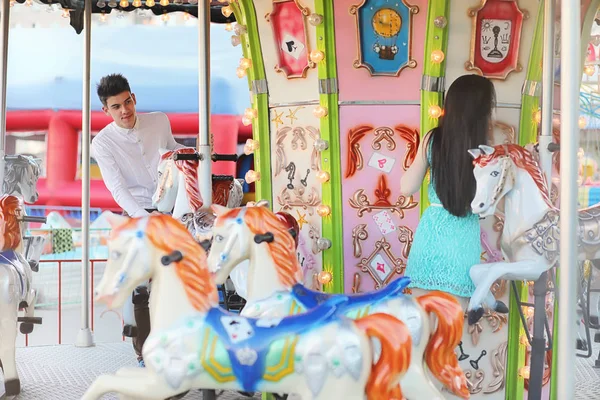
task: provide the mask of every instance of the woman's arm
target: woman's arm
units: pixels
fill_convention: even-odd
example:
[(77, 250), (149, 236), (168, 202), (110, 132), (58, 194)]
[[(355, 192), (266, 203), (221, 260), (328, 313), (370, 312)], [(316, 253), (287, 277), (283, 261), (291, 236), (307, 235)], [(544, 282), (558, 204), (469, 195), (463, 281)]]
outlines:
[(408, 170), (402, 175), (400, 183), (400, 194), (404, 196), (410, 196), (417, 192), (420, 188), (427, 172), (429, 165), (427, 158), (427, 152), (429, 140), (430, 140), (431, 132), (430, 132), (422, 139), (417, 155)]

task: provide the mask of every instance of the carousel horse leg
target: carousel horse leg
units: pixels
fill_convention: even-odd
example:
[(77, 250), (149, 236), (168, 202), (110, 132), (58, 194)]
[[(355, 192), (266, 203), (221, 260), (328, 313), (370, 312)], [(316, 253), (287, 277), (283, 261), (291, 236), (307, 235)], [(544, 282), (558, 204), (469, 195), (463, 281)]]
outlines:
[(507, 263), (491, 263), (487, 264), (477, 264), (470, 268), (470, 276), (476, 287), (476, 289), (470, 299), (468, 307), (468, 321), (469, 325), (473, 325), (483, 317), (484, 312), (482, 304), (486, 304), (490, 308), (499, 313), (508, 313), (508, 307), (501, 301), (496, 300), (490, 290), (494, 282), (505, 274), (506, 270), (502, 268), (493, 268), (497, 265), (503, 264), (507, 266)]
[(34, 315), (35, 310), (35, 306), (37, 299), (37, 292), (35, 289), (31, 289), (26, 299), (26, 305), (24, 309), (24, 318), (19, 318), (19, 321), (22, 321), (19, 328), (22, 334), (28, 334), (32, 333), (35, 324), (41, 324), (41, 318), (35, 318)]
[(163, 377), (157, 375), (148, 369), (139, 369), (146, 374), (124, 375), (101, 375), (92, 383), (80, 400), (95, 400), (99, 399), (105, 394), (113, 392), (120, 394), (122, 398), (157, 400), (162, 400), (180, 394), (188, 388), (173, 389), (166, 384)]
[(0, 320), (0, 359), (2, 360), (2, 364), (4, 375), (5, 396), (14, 396), (20, 394), (20, 382), (17, 371), (15, 358), (16, 358), (15, 352), (17, 329), (17, 318), (16, 305), (15, 310), (3, 316)]

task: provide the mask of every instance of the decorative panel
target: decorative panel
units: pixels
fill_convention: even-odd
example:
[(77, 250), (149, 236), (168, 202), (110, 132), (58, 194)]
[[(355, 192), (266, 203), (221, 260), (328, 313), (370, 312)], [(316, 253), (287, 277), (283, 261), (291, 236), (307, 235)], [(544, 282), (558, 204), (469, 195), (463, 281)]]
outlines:
[(273, 211), (286, 211), (297, 219), (300, 229), (300, 233), (298, 249), (298, 257), (305, 274), (305, 286), (312, 288), (318, 288), (316, 278), (322, 267), (322, 257), (316, 241), (321, 237), (321, 218), (317, 212), (317, 208), (321, 203), (321, 184), (317, 179), (317, 173), (320, 169), (321, 156), (314, 146), (315, 141), (320, 138), (319, 121), (312, 113), (313, 107), (296, 106), (274, 108), (270, 110), (271, 130), (271, 166), (273, 194)]
[(261, 47), (269, 93), (269, 103), (274, 105), (295, 103), (301, 101), (318, 100), (318, 80), (316, 63), (311, 60), (311, 51), (316, 50), (316, 32), (315, 27), (309, 23), (309, 17), (314, 11), (314, 0), (276, 0), (274, 1), (255, 1), (254, 6), (256, 10)]
[(409, 100), (418, 101), (422, 71), (427, 5), (426, 0), (336, 0), (334, 9), (335, 17), (337, 66), (341, 101), (405, 101)]
[(521, 88), (527, 76), (522, 68), (528, 65), (535, 27), (535, 17), (539, 4), (538, 0), (453, 0), (449, 18), (449, 45), (451, 50), (446, 54), (447, 70), (446, 88), (461, 75), (481, 73), (494, 80), (498, 103), (521, 104)]
[(419, 142), (419, 108), (415, 106), (342, 106), (340, 112), (343, 211), (344, 219), (344, 262), (345, 292), (367, 292), (381, 287), (403, 275), (419, 213), (418, 205), (419, 194), (407, 197), (401, 196), (399, 192), (401, 176), (414, 159)]

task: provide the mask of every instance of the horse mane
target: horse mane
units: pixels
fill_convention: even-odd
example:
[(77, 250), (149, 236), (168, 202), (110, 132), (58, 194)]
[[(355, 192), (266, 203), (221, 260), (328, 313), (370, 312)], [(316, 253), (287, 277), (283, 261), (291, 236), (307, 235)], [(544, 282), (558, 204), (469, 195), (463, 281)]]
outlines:
[[(198, 176), (199, 160), (178, 160), (174, 162), (177, 168), (184, 176), (185, 186), (189, 201), (189, 205), (194, 213), (203, 206), (203, 201), (199, 189)], [(195, 154), (196, 150), (192, 148), (182, 148), (177, 150), (169, 151), (161, 156), (161, 161), (172, 157), (176, 154)]]
[[(194, 239), (185, 227), (178, 221), (167, 215), (153, 215), (148, 217), (148, 224), (145, 231), (151, 243), (165, 255), (177, 250), (181, 252), (184, 256), (181, 261), (173, 263), (176, 272), (193, 307), (200, 312), (206, 312), (209, 308), (218, 306), (218, 295), (216, 287), (208, 268), (206, 252)], [(113, 231), (111, 236), (117, 235), (124, 230), (136, 230), (139, 218), (133, 218)]]
[(495, 151), (492, 154), (488, 155), (483, 154), (474, 160), (473, 164), (483, 167), (504, 156), (509, 156), (516, 166), (526, 171), (531, 177), (538, 188), (543, 199), (549, 207), (554, 208), (549, 195), (549, 192), (546, 181), (537, 161), (535, 160), (530, 152), (521, 146), (514, 144), (503, 144), (494, 146)]
[(20, 155), (19, 158), (6, 160), (5, 169), (4, 181), (2, 185), (3, 192), (9, 194), (15, 192), (20, 194), (20, 190), (18, 184), (22, 176), (25, 169), (30, 166), (33, 168), (33, 173), (39, 177), (41, 171), (39, 165), (32, 157)]
[[(295, 252), (295, 242), (288, 229), (282, 221), (272, 212), (266, 207), (245, 207), (246, 212), (244, 217), (244, 221), (253, 234), (263, 234), (270, 231), (274, 236), (274, 240), (267, 244), (276, 267), (276, 271), (280, 282), (288, 288), (302, 281), (303, 277), (303, 273)], [(226, 212), (217, 219), (218, 225), (222, 225), (223, 219), (236, 218), (241, 211), (241, 207)]]
[(21, 232), (18, 211), (22, 211), (22, 205), (21, 201), (18, 197), (11, 195), (3, 195), (0, 199), (0, 208), (5, 224), (3, 237), (4, 243), (2, 247), (2, 251), (11, 250), (15, 250), (19, 245), (21, 241)]

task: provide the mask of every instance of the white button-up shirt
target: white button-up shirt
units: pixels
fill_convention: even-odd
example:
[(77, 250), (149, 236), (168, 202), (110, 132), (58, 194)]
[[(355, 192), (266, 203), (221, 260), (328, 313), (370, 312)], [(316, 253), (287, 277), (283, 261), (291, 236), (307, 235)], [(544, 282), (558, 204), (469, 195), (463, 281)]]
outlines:
[(172, 135), (170, 123), (165, 113), (157, 112), (144, 114), (137, 114), (137, 119), (133, 129), (125, 129), (118, 126), (113, 122), (100, 131), (92, 141), (91, 152), (98, 164), (105, 184), (111, 193), (117, 204), (131, 216), (136, 217), (147, 215), (146, 209), (153, 208), (152, 196), (156, 188), (158, 176), (157, 170), (160, 159), (159, 148), (172, 150), (186, 147), (176, 142)]

